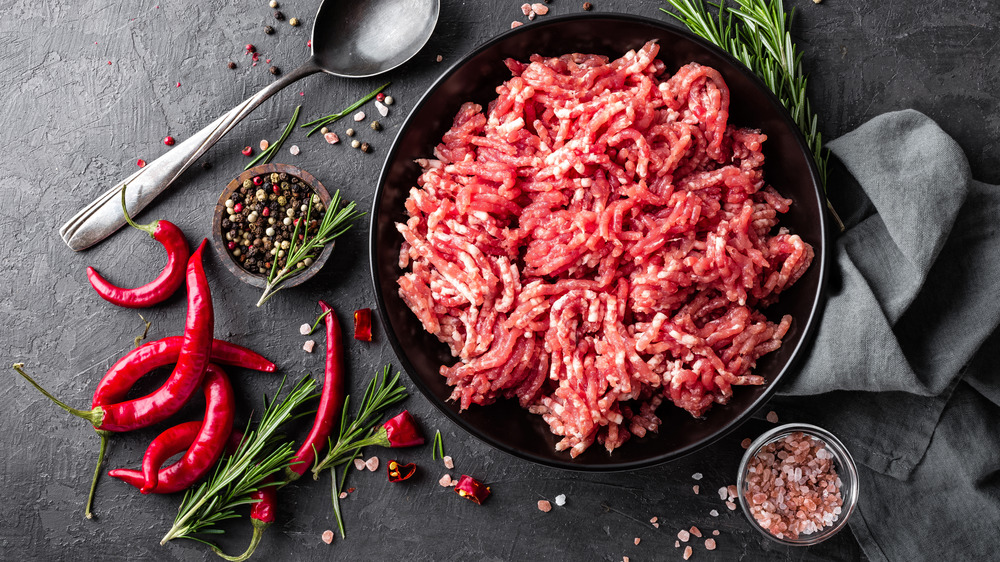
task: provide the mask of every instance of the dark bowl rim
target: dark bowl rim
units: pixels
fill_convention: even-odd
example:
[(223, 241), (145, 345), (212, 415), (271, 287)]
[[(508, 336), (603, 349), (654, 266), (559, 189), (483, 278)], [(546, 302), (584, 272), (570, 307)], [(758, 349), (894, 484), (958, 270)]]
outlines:
[[(742, 425), (773, 396), (785, 374), (802, 363), (804, 351), (810, 346), (821, 315), (827, 280), (828, 238), (824, 204), (825, 198), (817, 167), (803, 135), (788, 112), (769, 88), (742, 63), (720, 48), (674, 23), (630, 14), (591, 12), (551, 17), (503, 32), (467, 52), (436, 79), (412, 108), (397, 133), (384, 161), (373, 196), (369, 230), (369, 264), (379, 318), (392, 348), (408, 377), (427, 399), (457, 425), (488, 445), (519, 458), (550, 467), (579, 472), (617, 472), (657, 466), (678, 459), (715, 443)], [(744, 410), (715, 433), (696, 442), (672, 451), (637, 461), (594, 465), (573, 462), (568, 457), (564, 460), (543, 457), (504, 445), (467, 423), (461, 416), (450, 409), (417, 377), (410, 374), (415, 371), (391, 326), (379, 282), (376, 240), (379, 205), (390, 168), (399, 149), (399, 142), (423, 107), (445, 81), (478, 54), (515, 35), (584, 19), (609, 20), (653, 26), (681, 35), (708, 51), (726, 60), (763, 92), (794, 136), (799, 149), (806, 155), (811, 183), (820, 204), (819, 224), (822, 246), (811, 266), (820, 268), (818, 285), (802, 335), (786, 362), (761, 395)]]

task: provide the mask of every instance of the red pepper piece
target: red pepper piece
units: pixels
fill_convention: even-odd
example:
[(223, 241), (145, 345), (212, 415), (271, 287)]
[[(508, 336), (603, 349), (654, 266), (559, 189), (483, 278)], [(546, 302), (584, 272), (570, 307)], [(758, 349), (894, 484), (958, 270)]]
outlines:
[(160, 274), (152, 281), (139, 287), (129, 289), (116, 286), (107, 281), (92, 267), (87, 267), (87, 276), (90, 283), (102, 298), (119, 306), (133, 308), (149, 307), (164, 301), (174, 293), (184, 281), (186, 264), (190, 253), (189, 247), (180, 229), (169, 221), (161, 220), (145, 225), (137, 225), (130, 217), (125, 207), (125, 188), (122, 192), (122, 208), (126, 221), (132, 226), (149, 234), (154, 239), (162, 244), (167, 253), (167, 262)]
[(323, 389), (312, 429), (292, 460), (292, 464), (286, 471), (286, 476), (290, 481), (298, 478), (304, 473), (312, 468), (316, 455), (323, 451), (334, 425), (340, 418), (345, 396), (344, 388), (346, 375), (342, 331), (335, 312), (323, 301), (318, 301), (321, 309), (326, 314), (325, 319), (327, 338), (325, 376)]
[(371, 320), (371, 309), (367, 308), (355, 310), (354, 315), (355, 326), (354, 339), (361, 341), (372, 341)]
[[(124, 400), (131, 387), (141, 378), (154, 369), (176, 363), (183, 341), (182, 336), (172, 336), (147, 343), (129, 352), (111, 367), (99, 383), (94, 393), (92, 407), (108, 405)], [(212, 341), (211, 361), (218, 364), (225, 364), (268, 373), (274, 372), (276, 368), (274, 364), (255, 352), (244, 347), (222, 340), (217, 339)]]
[(183, 340), (177, 364), (167, 381), (157, 390), (142, 398), (96, 407), (90, 410), (80, 410), (72, 408), (55, 398), (24, 372), (21, 364), (14, 364), (15, 370), (52, 401), (70, 413), (87, 420), (98, 430), (121, 432), (146, 427), (166, 419), (181, 409), (191, 395), (201, 384), (208, 363), (213, 341), (214, 319), (210, 291), (201, 260), (207, 239), (199, 247), (189, 260), (186, 274), (188, 302), (188, 307)]
[(406, 480), (413, 476), (416, 472), (417, 466), (415, 463), (400, 464), (397, 460), (390, 460), (387, 466), (387, 470), (388, 480), (391, 482), (398, 482)]
[[(140, 489), (144, 483), (143, 474), (139, 471), (127, 469), (113, 469), (107, 474)], [(186, 450), (194, 441), (202, 422), (195, 421), (193, 430), (177, 435), (177, 439), (172, 446), (175, 450), (175, 454)], [(158, 471), (158, 486), (162, 489), (175, 486), (173, 482), (177, 474), (177, 466), (181, 461), (177, 461), (171, 465)], [(228, 438), (225, 448), (225, 455), (235, 454), (243, 437), (242, 431), (233, 431)], [(159, 493), (155, 489), (153, 493)]]
[[(203, 385), (206, 402), (205, 414), (198, 435), (181, 460), (182, 465), (178, 470), (186, 475), (186, 479), (194, 482), (207, 472), (221, 456), (228, 437), (232, 431), (235, 411), (235, 398), (228, 377), (220, 367), (209, 364)], [(151, 444), (143, 461), (144, 484), (140, 491), (146, 495), (158, 487), (158, 471), (162, 463), (171, 455), (160, 457)]]
[(422, 445), (425, 441), (414, 419), (407, 409), (396, 416), (386, 421), (370, 439), (378, 446), (397, 448)]
[(462, 475), (455, 487), (456, 492), (460, 496), (470, 500), (481, 505), (489, 496), (491, 492), (490, 488), (479, 481), (467, 475)]

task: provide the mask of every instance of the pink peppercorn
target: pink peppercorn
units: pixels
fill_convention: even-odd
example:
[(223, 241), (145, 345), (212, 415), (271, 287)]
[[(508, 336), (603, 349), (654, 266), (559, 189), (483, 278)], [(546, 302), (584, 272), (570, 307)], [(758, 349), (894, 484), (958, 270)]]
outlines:
[(273, 185), (272, 189), (275, 194), (281, 193), (280, 192), (280, 187), (277, 185)]
[(138, 167), (142, 168), (143, 167), (147, 164), (146, 163), (143, 159), (138, 159), (137, 162)]
[(247, 53), (252, 53), (256, 50), (253, 44), (247, 44), (245, 48), (245, 49)]
[(229, 241), (227, 244), (227, 248), (230, 250), (234, 250), (236, 246), (236, 243), (233, 241)]
[(244, 156), (250, 156), (253, 154), (253, 150), (251, 146), (247, 146), (241, 151)]
[(239, 213), (241, 212), (243, 207), (241, 203), (236, 203), (233, 208), (233, 209), (235, 213)]
[(264, 179), (260, 176), (255, 176), (252, 181), (253, 181), (253, 184), (258, 186), (262, 185)]
[(383, 92), (379, 92), (376, 96), (376, 100), (381, 102), (382, 101), (385, 99), (385, 95)]
[(175, 139), (171, 136), (166, 136), (163, 141), (165, 145), (170, 146), (174, 145), (175, 143)]
[(268, 217), (270, 213), (269, 209), (268, 207), (264, 207), (261, 212), (262, 216), (264, 217)]

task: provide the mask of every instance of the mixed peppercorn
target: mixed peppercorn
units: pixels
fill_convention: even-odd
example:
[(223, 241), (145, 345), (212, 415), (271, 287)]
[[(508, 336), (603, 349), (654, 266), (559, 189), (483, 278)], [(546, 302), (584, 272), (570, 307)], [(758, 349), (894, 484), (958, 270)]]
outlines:
[[(314, 233), (324, 216), (326, 208), (319, 196), (301, 178), (282, 172), (258, 175), (244, 181), (225, 202), (226, 212), (221, 222), (221, 231), (228, 253), (245, 270), (254, 274), (265, 274), (270, 271), (276, 258), (279, 269), (284, 266), (286, 255), (297, 223), (305, 220), (308, 213), (309, 224), (299, 227), (298, 235), (300, 239), (307, 233)], [(312, 264), (312, 260), (307, 258), (298, 267), (306, 267)]]

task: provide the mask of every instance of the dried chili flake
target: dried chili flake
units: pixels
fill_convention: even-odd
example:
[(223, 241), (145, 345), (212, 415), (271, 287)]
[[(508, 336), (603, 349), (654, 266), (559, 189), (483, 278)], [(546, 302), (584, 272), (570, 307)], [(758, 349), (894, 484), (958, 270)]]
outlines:
[(455, 489), (459, 496), (470, 500), (480, 505), (488, 498), (491, 492), (490, 488), (479, 481), (467, 475), (462, 475), (458, 481)]
[(387, 465), (388, 480), (391, 482), (398, 482), (406, 480), (413, 476), (416, 471), (417, 465), (414, 463), (401, 464), (395, 460), (390, 460)]
[(372, 341), (371, 322), (371, 309), (367, 308), (355, 310), (354, 315), (355, 326), (354, 339), (361, 341)]

